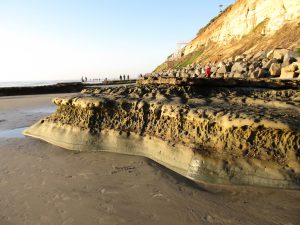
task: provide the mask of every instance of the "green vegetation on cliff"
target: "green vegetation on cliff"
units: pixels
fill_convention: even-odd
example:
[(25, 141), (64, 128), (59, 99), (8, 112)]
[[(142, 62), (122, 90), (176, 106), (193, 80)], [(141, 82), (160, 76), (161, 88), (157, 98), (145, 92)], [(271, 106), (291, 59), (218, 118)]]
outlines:
[(171, 61), (167, 61), (157, 67), (154, 71), (154, 72), (158, 72), (169, 68), (182, 68), (187, 66), (190, 65), (196, 61), (199, 56), (201, 56), (202, 52), (203, 51), (195, 51), (183, 57), (178, 59), (178, 60)]
[(176, 67), (178, 68), (182, 68), (187, 66), (191, 64), (196, 61), (196, 59), (203, 53), (200, 51), (195, 51), (191, 53), (181, 59), (178, 63)]

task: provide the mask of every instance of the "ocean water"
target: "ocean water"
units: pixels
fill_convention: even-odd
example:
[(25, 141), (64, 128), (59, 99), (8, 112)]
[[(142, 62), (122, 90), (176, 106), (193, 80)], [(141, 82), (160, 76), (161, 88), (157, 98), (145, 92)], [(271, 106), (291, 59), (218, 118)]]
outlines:
[(23, 81), (5, 82), (0, 82), (0, 88), (3, 87), (21, 87), (36, 86), (40, 86), (51, 85), (59, 83), (67, 83), (76, 82), (80, 82), (79, 78), (78, 80), (58, 80), (40, 81)]

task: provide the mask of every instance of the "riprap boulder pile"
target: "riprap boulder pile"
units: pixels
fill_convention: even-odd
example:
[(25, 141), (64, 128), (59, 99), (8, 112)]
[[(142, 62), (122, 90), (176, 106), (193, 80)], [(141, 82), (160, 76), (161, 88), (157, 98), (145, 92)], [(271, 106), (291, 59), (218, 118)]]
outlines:
[(184, 78), (197, 77), (205, 77), (205, 68), (210, 65), (211, 69), (211, 78), (237, 78), (241, 79), (256, 78), (273, 78), (290, 79), (299, 78), (300, 70), (300, 53), (287, 49), (274, 49), (270, 51), (261, 51), (255, 54), (244, 54), (233, 57), (217, 62), (211, 62), (207, 64), (193, 64), (183, 68), (178, 68), (165, 70), (157, 72), (153, 72), (150, 76), (157, 77), (180, 77)]

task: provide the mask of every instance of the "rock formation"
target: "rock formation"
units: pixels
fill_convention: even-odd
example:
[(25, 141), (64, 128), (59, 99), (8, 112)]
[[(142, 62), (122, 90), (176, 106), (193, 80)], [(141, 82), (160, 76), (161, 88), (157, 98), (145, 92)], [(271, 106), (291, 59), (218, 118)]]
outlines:
[(26, 135), (36, 137), (66, 148), (76, 150), (95, 150), (116, 152), (146, 156), (190, 178), (200, 181), (227, 184), (244, 184), (291, 188), (298, 188), (300, 184), (299, 178), (300, 120), (300, 96), (298, 90), (290, 89), (283, 90), (238, 88), (186, 86), (152, 85), (134, 86), (84, 90), (82, 94), (74, 97), (57, 98), (52, 101), (58, 106), (57, 112), (44, 119), (25, 131)]

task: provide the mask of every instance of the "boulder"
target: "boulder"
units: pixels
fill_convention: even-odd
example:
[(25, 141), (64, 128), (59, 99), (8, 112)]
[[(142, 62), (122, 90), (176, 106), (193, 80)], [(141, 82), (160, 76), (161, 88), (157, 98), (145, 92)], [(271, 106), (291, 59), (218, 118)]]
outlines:
[(234, 61), (237, 62), (243, 61), (244, 57), (245, 56), (239, 55), (237, 56), (235, 56)]
[(297, 62), (297, 59), (293, 57), (287, 56), (285, 56), (282, 64), (283, 67), (287, 66), (293, 63), (293, 62)]
[(281, 64), (277, 63), (272, 63), (269, 70), (270, 74), (270, 75), (275, 77), (280, 76), (281, 72)]
[(279, 61), (283, 61), (284, 57), (285, 54), (289, 51), (291, 50), (285, 49), (274, 49), (273, 56), (273, 58), (279, 60)]
[(234, 78), (243, 78), (243, 77), (242, 73), (238, 72), (234, 72), (232, 76)]
[(269, 75), (269, 71), (267, 69), (263, 68), (258, 68), (258, 73), (257, 77), (260, 78), (264, 78), (268, 76)]
[(294, 51), (287, 49), (275, 49), (273, 54), (273, 58), (277, 59), (278, 60), (283, 62), (285, 60), (289, 60), (287, 59), (292, 57), (295, 58), (300, 56), (300, 54)]
[(222, 73), (217, 73), (216, 76), (216, 78), (224, 78), (226, 76)]
[(250, 65), (249, 66), (249, 70), (254, 70), (259, 67), (262, 67), (262, 63), (258, 62), (254, 62)]
[(218, 74), (224, 74), (228, 72), (230, 72), (230, 67), (223, 64), (217, 71)]
[(276, 59), (271, 59), (269, 60), (263, 64), (263, 68), (270, 69), (271, 65), (278, 62), (277, 61)]
[(195, 76), (197, 77), (201, 75), (201, 68), (197, 68), (195, 71)]
[(185, 78), (189, 77), (189, 74), (185, 72), (182, 72), (181, 75), (181, 77)]
[(287, 79), (291, 79), (297, 76), (297, 73), (296, 72), (299, 68), (297, 64), (295, 63), (292, 64), (282, 68), (281, 71), (281, 73), (280, 78)]
[(217, 63), (217, 67), (219, 68), (224, 65), (225, 65), (225, 62), (224, 62), (220, 61), (222, 62)]
[(211, 72), (213, 73), (209, 76), (212, 78), (216, 78), (216, 72)]
[(228, 73), (226, 77), (227, 78), (233, 78), (234, 76), (235, 75), (231, 72), (232, 73)]
[(269, 71), (267, 69), (261, 68), (257, 68), (252, 72), (250, 74), (250, 78), (264, 78), (268, 76), (269, 75)]
[(231, 72), (234, 73), (243, 73), (247, 71), (247, 66), (244, 64), (240, 62), (235, 62), (237, 63), (234, 63), (231, 69)]
[(218, 70), (217, 66), (211, 66), (211, 71), (212, 73), (216, 73), (217, 69)]
[(249, 77), (253, 79), (254, 79), (258, 78), (258, 74), (259, 72), (257, 68), (256, 70), (255, 70), (251, 72), (250, 73)]

